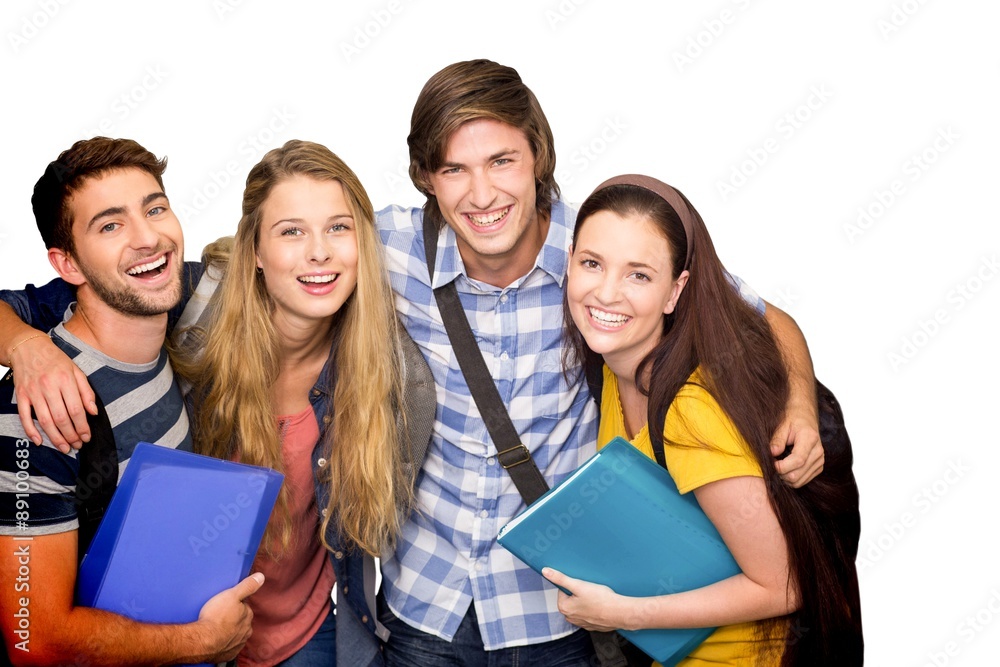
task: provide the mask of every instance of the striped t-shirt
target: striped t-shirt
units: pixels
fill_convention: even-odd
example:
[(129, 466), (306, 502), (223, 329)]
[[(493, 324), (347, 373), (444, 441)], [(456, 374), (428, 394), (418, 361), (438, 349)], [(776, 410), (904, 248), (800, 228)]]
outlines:
[[(53, 342), (73, 360), (88, 377), (92, 386), (105, 404), (117, 446), (120, 478), (137, 443), (143, 441), (188, 451), (193, 449), (188, 419), (181, 394), (164, 349), (153, 363), (129, 364), (113, 359), (83, 342), (60, 325), (50, 332)], [(4, 383), (0, 388), (0, 535), (45, 535), (78, 529), (77, 512), (74, 501), (75, 483), (79, 467), (76, 450), (64, 455), (43, 435), (43, 445), (37, 446), (28, 440), (20, 423), (12, 386)]]

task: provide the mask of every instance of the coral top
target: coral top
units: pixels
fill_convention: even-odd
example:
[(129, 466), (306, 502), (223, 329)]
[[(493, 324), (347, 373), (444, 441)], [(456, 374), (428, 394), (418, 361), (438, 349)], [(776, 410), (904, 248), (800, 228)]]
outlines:
[(264, 667), (277, 664), (293, 655), (309, 641), (330, 612), (335, 574), (328, 556), (319, 539), (319, 530), (311, 456), (320, 434), (312, 406), (297, 414), (278, 418), (282, 439), (282, 453), (285, 478), (284, 483), (289, 489), (289, 508), (293, 528), (288, 550), (273, 550), (278, 556), (270, 556), (263, 545), (251, 571), (261, 571), (266, 577), (265, 585), (247, 601), (253, 612), (253, 633), (237, 660), (241, 667)]

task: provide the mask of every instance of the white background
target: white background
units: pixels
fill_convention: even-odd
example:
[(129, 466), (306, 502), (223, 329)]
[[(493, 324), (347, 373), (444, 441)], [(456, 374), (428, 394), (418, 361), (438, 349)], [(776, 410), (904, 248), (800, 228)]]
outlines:
[[(1000, 462), (996, 429), (998, 356), (994, 344), (998, 320), (996, 177), (1000, 10), (991, 2), (874, 0), (818, 4), (786, 0), (665, 3), (592, 0), (490, 3), (387, 0), (341, 3), (188, 0), (168, 3), (6, 0), (0, 13), (3, 150), (0, 159), (0, 285), (10, 287), (53, 278), (30, 212), (31, 189), (47, 163), (76, 140), (99, 133), (132, 138), (170, 160), (165, 185), (186, 230), (188, 259), (196, 258), (204, 242), (235, 231), (244, 175), (266, 150), (295, 137), (326, 143), (358, 172), (376, 206), (422, 203), (404, 174), (409, 114), (423, 82), (441, 67), (458, 60), (485, 56), (516, 68), (537, 95), (555, 132), (560, 183), (568, 201), (579, 202), (604, 178), (623, 172), (647, 172), (683, 189), (705, 218), (724, 262), (766, 298), (792, 313), (806, 334), (819, 376), (840, 396), (853, 438), (863, 517), (861, 576), (869, 665), (994, 665), (1000, 645), (1000, 605), (995, 470)], [(858, 223), (859, 207), (872, 215)]]

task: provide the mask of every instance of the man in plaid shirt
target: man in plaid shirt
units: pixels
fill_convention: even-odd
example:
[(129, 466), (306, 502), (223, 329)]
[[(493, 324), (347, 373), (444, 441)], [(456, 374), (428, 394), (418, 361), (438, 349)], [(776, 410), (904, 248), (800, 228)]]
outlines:
[[(453, 280), (481, 351), (520, 438), (550, 486), (562, 481), (596, 450), (597, 411), (584, 380), (563, 374), (563, 289), (575, 212), (559, 199), (552, 133), (537, 101), (514, 70), (484, 59), (447, 66), (428, 81), (415, 104), (409, 138), (411, 179), (428, 200), (422, 209), (386, 208), (377, 216), (399, 315), (430, 364), (437, 385), (438, 407), (430, 447), (417, 484), (417, 509), (404, 528), (396, 550), (384, 558), (380, 620), (391, 632), (385, 652), (388, 665), (592, 665), (594, 655), (588, 634), (569, 624), (557, 609), (557, 589), (496, 543), (498, 530), (525, 507), (520, 495), (497, 459), (497, 451), (469, 391), (448, 338), (432, 290)], [(788, 354), (793, 390), (787, 421), (774, 439), (777, 454), (794, 441), (794, 454), (777, 464), (790, 484), (804, 483), (822, 468), (811, 365), (802, 335), (788, 316), (768, 305), (765, 312)], [(424, 252), (423, 215), (440, 221), (434, 274), (430, 276)], [(744, 296), (764, 313), (764, 302), (735, 279)]]

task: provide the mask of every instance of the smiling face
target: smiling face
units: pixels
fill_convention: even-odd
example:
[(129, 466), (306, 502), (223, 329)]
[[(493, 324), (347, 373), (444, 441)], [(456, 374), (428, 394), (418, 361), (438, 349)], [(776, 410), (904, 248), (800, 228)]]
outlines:
[(49, 251), (50, 260), (64, 278), (77, 286), (80, 301), (89, 301), (92, 295), (115, 311), (132, 317), (148, 317), (165, 313), (177, 304), (181, 297), (181, 269), (183, 258), (183, 237), (180, 226), (161, 187), (153, 176), (142, 169), (128, 168), (109, 171), (95, 177), (88, 177), (67, 202), (72, 221), (73, 249), (71, 254), (55, 247)]
[(530, 271), (543, 244), (549, 221), (540, 219), (536, 210), (535, 160), (525, 134), (513, 126), (490, 119), (479, 119), (464, 124), (449, 138), (442, 166), (428, 176), (430, 194), (435, 196), (443, 217), (456, 233), (460, 252), (469, 276), (503, 288)]
[(688, 277), (686, 270), (675, 280), (671, 275), (672, 251), (667, 240), (655, 225), (643, 217), (634, 215), (623, 217), (609, 211), (598, 211), (581, 223), (570, 260), (567, 281), (567, 302), (573, 320), (591, 349), (604, 357), (606, 363), (619, 374), (631, 374), (639, 363), (656, 345), (662, 336), (664, 315), (672, 313)]
[(303, 175), (295, 175), (279, 182), (271, 190), (261, 209), (261, 222), (257, 245), (257, 266), (262, 271), (267, 291), (275, 304), (275, 322), (279, 327), (286, 323), (306, 328), (328, 323), (351, 295), (357, 283), (358, 251), (355, 221), (346, 200), (341, 183), (333, 180), (319, 180)]

